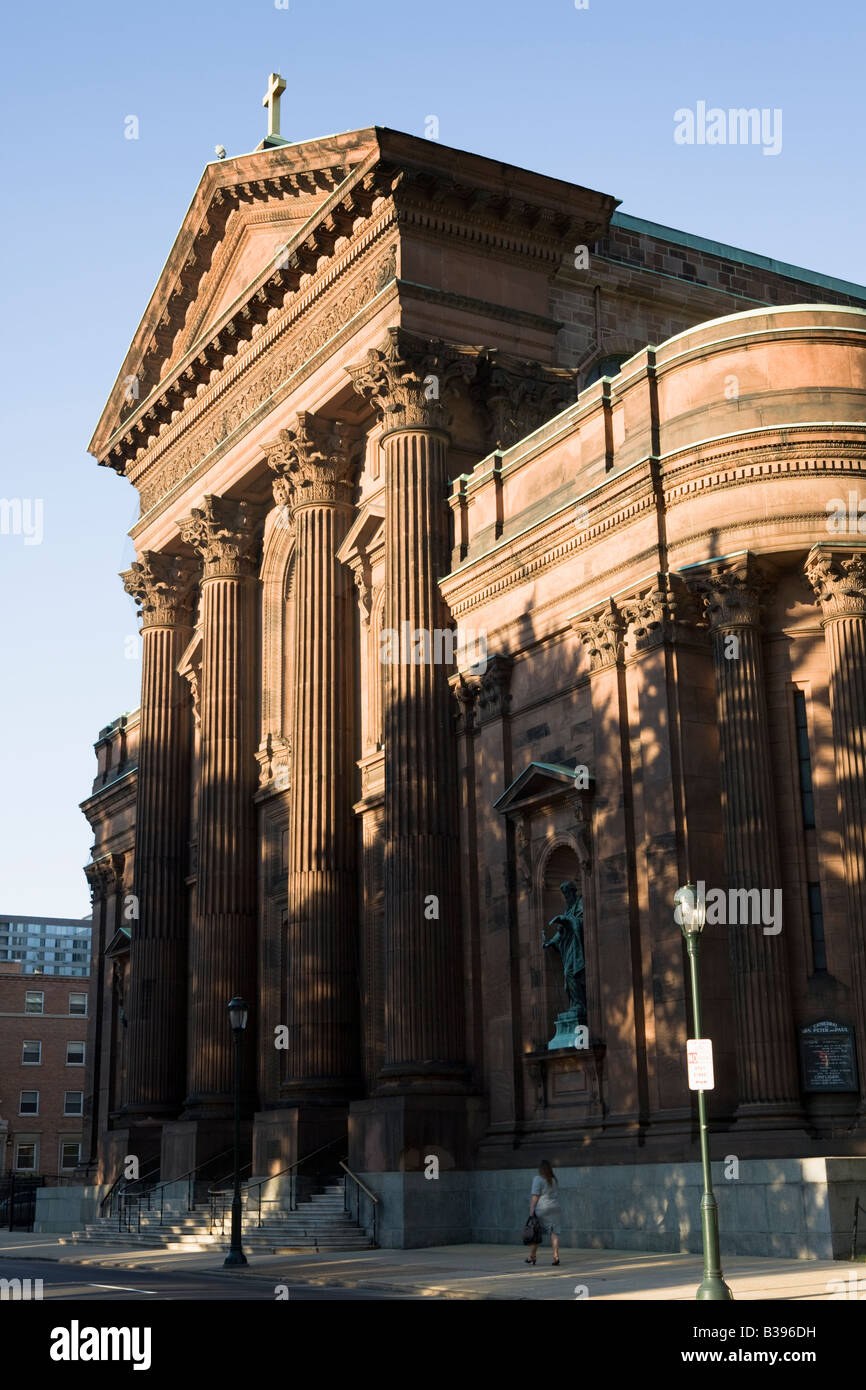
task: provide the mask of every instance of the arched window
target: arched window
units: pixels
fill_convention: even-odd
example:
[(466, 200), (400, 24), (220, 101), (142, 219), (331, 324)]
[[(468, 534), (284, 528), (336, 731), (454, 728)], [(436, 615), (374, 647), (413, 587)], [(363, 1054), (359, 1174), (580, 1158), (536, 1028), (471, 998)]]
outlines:
[(605, 376), (611, 377), (617, 375), (623, 363), (628, 360), (630, 354), (624, 353), (612, 353), (601, 358), (591, 365), (581, 386), (582, 391), (600, 379)]

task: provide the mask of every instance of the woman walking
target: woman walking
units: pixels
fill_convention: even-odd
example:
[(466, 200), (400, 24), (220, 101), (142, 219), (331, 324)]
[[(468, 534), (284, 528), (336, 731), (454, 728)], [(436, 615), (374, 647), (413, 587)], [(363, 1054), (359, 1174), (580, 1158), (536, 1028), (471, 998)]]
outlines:
[[(561, 1211), (559, 1205), (559, 1184), (549, 1161), (544, 1160), (539, 1164), (538, 1175), (533, 1178), (531, 1194), (530, 1216), (535, 1215), (543, 1228), (547, 1229), (551, 1237), (553, 1255), (552, 1266), (559, 1266), (559, 1230), (561, 1223)], [(532, 1244), (526, 1262), (534, 1265), (536, 1261), (537, 1244)]]

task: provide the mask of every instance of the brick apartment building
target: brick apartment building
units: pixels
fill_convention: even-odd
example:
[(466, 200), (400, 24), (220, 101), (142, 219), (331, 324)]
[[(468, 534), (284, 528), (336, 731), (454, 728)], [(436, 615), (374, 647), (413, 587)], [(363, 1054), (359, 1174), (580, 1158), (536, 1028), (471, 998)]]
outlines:
[(27, 972), (23, 961), (1, 961), (0, 966), (0, 1150), (2, 1154), (2, 1171), (43, 1176), (72, 1175), (81, 1157), (86, 1066), (89, 980), (79, 974), (49, 974)]

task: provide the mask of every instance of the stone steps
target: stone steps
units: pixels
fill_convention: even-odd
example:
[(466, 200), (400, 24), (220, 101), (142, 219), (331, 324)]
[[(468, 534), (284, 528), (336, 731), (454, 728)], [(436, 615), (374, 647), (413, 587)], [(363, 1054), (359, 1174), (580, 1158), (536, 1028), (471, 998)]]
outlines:
[[(243, 1247), (252, 1251), (281, 1253), (293, 1250), (327, 1249), (331, 1250), (371, 1248), (371, 1240), (344, 1209), (344, 1197), (341, 1185), (331, 1184), (299, 1202), (297, 1211), (281, 1206), (268, 1211), (268, 1203), (263, 1204), (262, 1223), (258, 1224), (258, 1203), (254, 1199), (244, 1203)], [(191, 1211), (164, 1212), (161, 1221), (159, 1211), (142, 1207), (140, 1214), (131, 1209), (135, 1230), (118, 1230), (116, 1217), (101, 1218), (72, 1233), (69, 1239), (72, 1244), (100, 1244), (108, 1246), (137, 1246), (189, 1252), (199, 1252), (229, 1246), (230, 1197), (212, 1225), (210, 1203), (197, 1206)]]

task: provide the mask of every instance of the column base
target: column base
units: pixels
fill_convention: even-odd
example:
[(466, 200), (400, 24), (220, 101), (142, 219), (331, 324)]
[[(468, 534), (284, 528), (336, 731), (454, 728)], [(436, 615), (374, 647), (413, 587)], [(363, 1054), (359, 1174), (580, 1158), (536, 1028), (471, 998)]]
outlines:
[(254, 1115), (252, 1145), (252, 1172), (258, 1178), (284, 1173), (287, 1168), (312, 1155), (309, 1164), (301, 1163), (299, 1171), (301, 1176), (309, 1177), (315, 1173), (336, 1174), (339, 1170), (339, 1161), (347, 1156), (348, 1105), (334, 1105), (301, 1102), (274, 1110), (259, 1112)]
[(483, 1098), (475, 1096), (424, 1093), (377, 1097), (353, 1103), (349, 1110), (349, 1165), (355, 1172), (423, 1172), (431, 1168), (430, 1159), (436, 1158), (436, 1171), (469, 1169), (476, 1148), (484, 1133), (486, 1110)]
[[(230, 1180), (233, 1169), (233, 1153), (234, 1131), (232, 1118), (212, 1118), (208, 1119), (187, 1119), (166, 1123), (162, 1131), (161, 1170), (162, 1181), (173, 1181), (188, 1176), (194, 1169), (196, 1181), (219, 1182)], [(249, 1164), (252, 1126), (248, 1119), (241, 1123), (241, 1162), (242, 1174), (245, 1179), (250, 1175)]]
[(375, 1096), (451, 1095), (456, 1096), (467, 1096), (470, 1086), (469, 1070), (464, 1063), (427, 1062), (421, 1063), (396, 1063), (383, 1066), (376, 1075)]
[(792, 1101), (772, 1103), (740, 1103), (734, 1113), (734, 1121), (729, 1133), (748, 1142), (754, 1138), (755, 1152), (769, 1153), (768, 1144), (791, 1153), (791, 1146), (799, 1147), (812, 1138), (813, 1131), (800, 1104)]
[(160, 1163), (162, 1128), (160, 1123), (154, 1122), (149, 1124), (131, 1124), (105, 1131), (100, 1135), (98, 1143), (97, 1175), (98, 1181), (110, 1184), (125, 1174), (128, 1158), (135, 1157), (138, 1162), (138, 1173), (142, 1178), (156, 1180), (160, 1175)]

